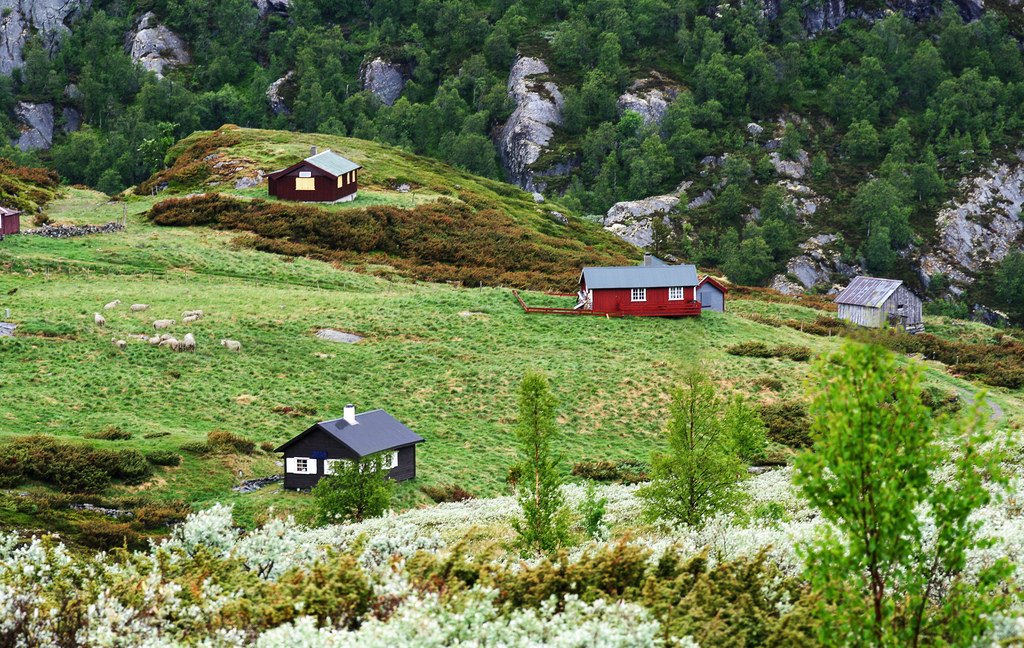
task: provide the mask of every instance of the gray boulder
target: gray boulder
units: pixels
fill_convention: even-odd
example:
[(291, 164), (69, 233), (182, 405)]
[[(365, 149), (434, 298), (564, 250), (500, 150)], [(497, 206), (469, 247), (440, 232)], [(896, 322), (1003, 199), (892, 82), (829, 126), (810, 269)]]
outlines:
[(63, 121), (61, 129), (64, 133), (69, 133), (77, 131), (81, 128), (82, 118), (81, 114), (76, 108), (70, 107), (64, 107), (62, 110), (62, 115)]
[(403, 66), (378, 57), (363, 65), (360, 71), (360, 75), (363, 89), (370, 92), (386, 105), (392, 105), (400, 96), (407, 79)]
[(771, 163), (779, 175), (793, 179), (802, 179), (806, 174), (806, 168), (809, 164), (810, 160), (807, 152), (801, 149), (798, 152), (797, 160), (783, 159), (780, 154), (776, 151), (771, 152), (769, 158)]
[(622, 94), (616, 102), (620, 113), (631, 111), (638, 113), (644, 120), (646, 124), (661, 123), (670, 104), (678, 96), (678, 88), (665, 84), (662, 78), (656, 74), (651, 78), (641, 79), (634, 82), (626, 93)]
[(49, 149), (53, 142), (54, 122), (54, 108), (52, 103), (41, 103), (19, 102), (15, 111), (21, 130), (20, 134), (14, 143), (22, 151)]
[(10, 75), (13, 70), (23, 66), (23, 49), (29, 37), (34, 34), (38, 34), (47, 50), (54, 51), (59, 41), (69, 30), (69, 26), (90, 7), (90, 0), (0, 0), (0, 62), (0, 74)]
[(264, 18), (271, 14), (276, 14), (284, 16), (288, 15), (290, 7), (290, 0), (253, 0), (253, 4), (258, 11), (261, 18)]
[(651, 245), (654, 239), (653, 221), (659, 217), (666, 226), (669, 222), (667, 214), (678, 206), (680, 198), (674, 195), (660, 195), (633, 201), (618, 202), (610, 208), (603, 220), (604, 228), (624, 240), (638, 247), (645, 248)]
[(127, 35), (126, 50), (132, 59), (147, 70), (153, 72), (158, 78), (162, 78), (167, 70), (191, 63), (191, 58), (183, 40), (168, 28), (158, 22), (153, 12), (148, 12), (139, 18), (132, 32)]
[[(942, 209), (937, 216), (938, 240), (933, 250), (920, 258), (920, 272), (924, 279), (941, 272), (945, 274), (956, 284), (965, 285), (973, 282), (973, 276), (987, 264), (999, 262), (1014, 250), (1020, 250), (1024, 227), (1020, 216), (1024, 202), (1024, 164), (999, 164), (990, 168), (982, 175), (962, 180), (960, 186), (961, 199)], [(1017, 154), (1024, 163), (1024, 150)]]
[(831, 234), (823, 234), (812, 237), (800, 245), (801, 254), (790, 259), (786, 267), (786, 274), (776, 276), (770, 284), (773, 288), (786, 294), (794, 294), (818, 286), (831, 286), (833, 277), (838, 276), (849, 278), (861, 273), (859, 266), (847, 264), (840, 259), (841, 255), (838, 244), (840, 240), (838, 236)]
[(284, 95), (285, 86), (291, 82), (294, 76), (294, 71), (289, 71), (287, 74), (271, 83), (266, 90), (266, 95), (269, 107), (274, 115), (286, 115), (290, 114)]
[(551, 81), (539, 82), (532, 78), (550, 72), (543, 60), (532, 57), (519, 57), (511, 68), (507, 86), (509, 95), (515, 106), (513, 113), (498, 133), (498, 146), (503, 166), (510, 181), (529, 191), (543, 192), (546, 185), (543, 181), (535, 181), (535, 172), (530, 168), (546, 149), (554, 135), (554, 128), (562, 124), (563, 97), (557, 85)]

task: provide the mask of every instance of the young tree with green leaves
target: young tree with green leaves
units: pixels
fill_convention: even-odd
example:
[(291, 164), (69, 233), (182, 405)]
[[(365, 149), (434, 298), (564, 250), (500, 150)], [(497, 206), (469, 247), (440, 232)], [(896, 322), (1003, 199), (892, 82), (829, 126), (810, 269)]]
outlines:
[(690, 526), (699, 526), (716, 513), (734, 508), (740, 500), (739, 484), (745, 474), (743, 462), (736, 453), (734, 442), (720, 419), (722, 404), (714, 386), (703, 372), (695, 368), (685, 372), (682, 386), (673, 392), (666, 432), (668, 446), (666, 451), (654, 453), (651, 460), (651, 483), (637, 493), (645, 501), (645, 513), (648, 518), (682, 522)]
[(848, 342), (840, 352), (818, 361), (812, 387), (810, 411), (814, 448), (797, 457), (795, 482), (826, 523), (815, 541), (805, 548), (805, 578), (820, 595), (821, 639), (825, 645), (917, 646), (922, 645), (968, 645), (987, 628), (989, 616), (1010, 604), (1004, 585), (1013, 568), (1004, 559), (988, 563), (965, 575), (968, 552), (991, 545), (979, 536), (981, 521), (971, 515), (993, 499), (985, 484), (1006, 485), (996, 455), (982, 450), (989, 437), (983, 430), (976, 406), (969, 422), (951, 422), (952, 444), (940, 439), (946, 421), (937, 420), (921, 399), (920, 367), (906, 365), (882, 347)]
[(525, 374), (520, 387), (519, 402), (519, 417), (515, 432), (519, 458), (518, 466), (520, 477), (517, 487), (517, 497), (524, 516), (512, 522), (518, 535), (517, 543), (525, 553), (547, 553), (566, 545), (568, 541), (569, 517), (561, 487), (561, 477), (558, 470), (558, 458), (550, 447), (558, 432), (555, 422), (556, 401), (546, 377), (536, 371)]
[(1012, 252), (1000, 262), (995, 272), (994, 285), (996, 295), (1007, 309), (1012, 319), (1017, 322), (1024, 322), (1024, 253), (1018, 252)]
[(323, 477), (312, 490), (314, 502), (312, 517), (315, 525), (323, 525), (349, 521), (358, 521), (382, 515), (390, 506), (394, 483), (389, 477), (384, 455), (376, 454), (354, 461), (342, 460), (334, 463), (334, 474)]

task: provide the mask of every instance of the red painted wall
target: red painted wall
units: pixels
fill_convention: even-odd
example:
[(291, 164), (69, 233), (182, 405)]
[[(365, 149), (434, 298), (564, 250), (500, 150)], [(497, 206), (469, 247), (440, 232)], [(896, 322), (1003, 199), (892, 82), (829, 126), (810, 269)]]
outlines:
[[(337, 187), (337, 178), (311, 165), (303, 165), (277, 178), (268, 178), (268, 194), (286, 200), (313, 202), (332, 202), (356, 192), (358, 183), (358, 172), (355, 181), (347, 183), (341, 187)], [(315, 189), (311, 191), (295, 189), (295, 182), (301, 172), (310, 172), (315, 182)]]
[[(668, 294), (669, 288), (665, 288), (648, 288), (645, 302), (631, 302), (631, 289), (601, 289), (593, 291), (593, 310), (600, 312), (620, 312), (626, 314), (648, 314), (652, 315), (669, 314), (665, 311), (686, 310), (689, 303), (695, 301), (695, 287), (684, 287), (684, 300), (668, 300)], [(699, 315), (700, 307), (698, 303), (696, 309)]]
[(7, 235), (19, 233), (20, 229), (20, 214), (14, 214), (16, 215), (0, 216), (0, 235)]

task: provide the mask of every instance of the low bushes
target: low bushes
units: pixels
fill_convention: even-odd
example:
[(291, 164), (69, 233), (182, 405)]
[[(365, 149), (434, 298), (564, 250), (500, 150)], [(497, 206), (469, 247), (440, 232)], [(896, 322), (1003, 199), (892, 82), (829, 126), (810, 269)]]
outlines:
[(128, 440), (132, 438), (132, 433), (121, 429), (115, 426), (110, 426), (99, 431), (90, 433), (83, 434), (83, 438), (97, 440)]
[(178, 466), (181, 462), (181, 457), (177, 452), (163, 450), (165, 451), (152, 451), (146, 454), (146, 458), (151, 464), (161, 466)]
[(136, 450), (111, 450), (99, 449), (86, 445), (68, 443), (49, 436), (26, 436), (0, 445), (0, 465), (5, 468), (2, 480), (4, 486), (11, 487), (20, 483), (25, 479), (33, 479), (54, 485), (66, 492), (92, 493), (102, 491), (115, 479), (130, 483), (139, 483), (150, 475), (150, 467), (144, 456)]
[(572, 468), (572, 474), (578, 477), (603, 482), (620, 482), (629, 484), (642, 482), (648, 480), (648, 466), (642, 462), (631, 460), (610, 461), (606, 460), (599, 460), (595, 461), (583, 461), (575, 463)]
[(130, 549), (142, 549), (146, 544), (143, 539), (130, 523), (122, 521), (117, 521), (104, 518), (92, 518), (78, 522), (79, 540), (84, 544), (91, 547), (105, 550), (127, 545)]
[(804, 403), (797, 401), (785, 401), (783, 402), (763, 404), (759, 407), (761, 417), (768, 429), (768, 439), (792, 448), (809, 448), (813, 443), (810, 433), (810, 423)]
[(752, 341), (737, 344), (727, 347), (726, 351), (731, 355), (762, 358), (784, 358), (796, 361), (807, 361), (811, 355), (811, 350), (807, 347), (791, 345), (780, 345), (772, 347), (760, 342)]
[(450, 483), (439, 485), (426, 485), (421, 487), (421, 491), (431, 498), (435, 503), (454, 502), (458, 502), (473, 499), (475, 496), (457, 484)]
[(256, 445), (255, 442), (244, 437), (225, 431), (213, 431), (207, 434), (207, 446), (214, 452), (218, 452), (244, 454), (252, 454), (255, 450)]

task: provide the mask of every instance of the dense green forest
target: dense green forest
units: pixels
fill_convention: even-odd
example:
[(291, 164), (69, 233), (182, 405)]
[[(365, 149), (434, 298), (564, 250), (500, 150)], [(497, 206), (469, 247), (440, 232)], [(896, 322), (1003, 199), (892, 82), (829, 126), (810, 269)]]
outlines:
[[(564, 95), (564, 123), (546, 156), (574, 162), (548, 187), (581, 213), (601, 214), (614, 203), (670, 191), (684, 179), (698, 178), (696, 188), (715, 187), (717, 200), (691, 214), (685, 227), (700, 227), (699, 243), (682, 236), (664, 236), (667, 250), (722, 269), (740, 283), (762, 283), (779, 269), (803, 237), (792, 206), (771, 180), (776, 174), (763, 145), (778, 124), (781, 158), (796, 159), (808, 152), (809, 183), (831, 199), (828, 228), (845, 233), (848, 250), (872, 272), (900, 272), (898, 251), (931, 232), (934, 212), (956, 181), (992, 157), (1010, 153), (1024, 122), (1024, 61), (1008, 20), (995, 9), (968, 23), (951, 3), (936, 10), (934, 19), (915, 22), (897, 12), (875, 21), (847, 20), (836, 30), (812, 37), (806, 32), (800, 3), (783, 3), (773, 20), (759, 3), (712, 4), (703, 0), (489, 0), (292, 1), (287, 17), (273, 12), (262, 18), (249, 0), (99, 0), (51, 55), (36, 41), (27, 45), (24, 67), (0, 81), (0, 107), (8, 133), (17, 131), (10, 116), (17, 99), (76, 106), (83, 115), (84, 128), (59, 137), (50, 151), (38, 154), (67, 180), (114, 193), (144, 179), (163, 165), (165, 152), (174, 141), (198, 129), (214, 129), (226, 123), (347, 135), (396, 145), (493, 178), (504, 176), (492, 137), (512, 110), (505, 83), (517, 52), (543, 57)], [(125, 35), (144, 11), (152, 11), (190, 47), (192, 63), (159, 78), (134, 64), (124, 49)], [(615, 101), (631, 82), (654, 71), (680, 88), (662, 123), (645, 124), (635, 113), (620, 114)], [(360, 86), (360, 65), (378, 54), (405, 66), (410, 76), (399, 101), (387, 107)], [(292, 70), (290, 113), (275, 115), (268, 107), (266, 88)], [(760, 140), (745, 128), (751, 120), (767, 127)], [(7, 150), (3, 154), (28, 163), (34, 155)], [(700, 161), (714, 155), (722, 162), (709, 171)], [(744, 223), (752, 205), (760, 209), (760, 219)]]

